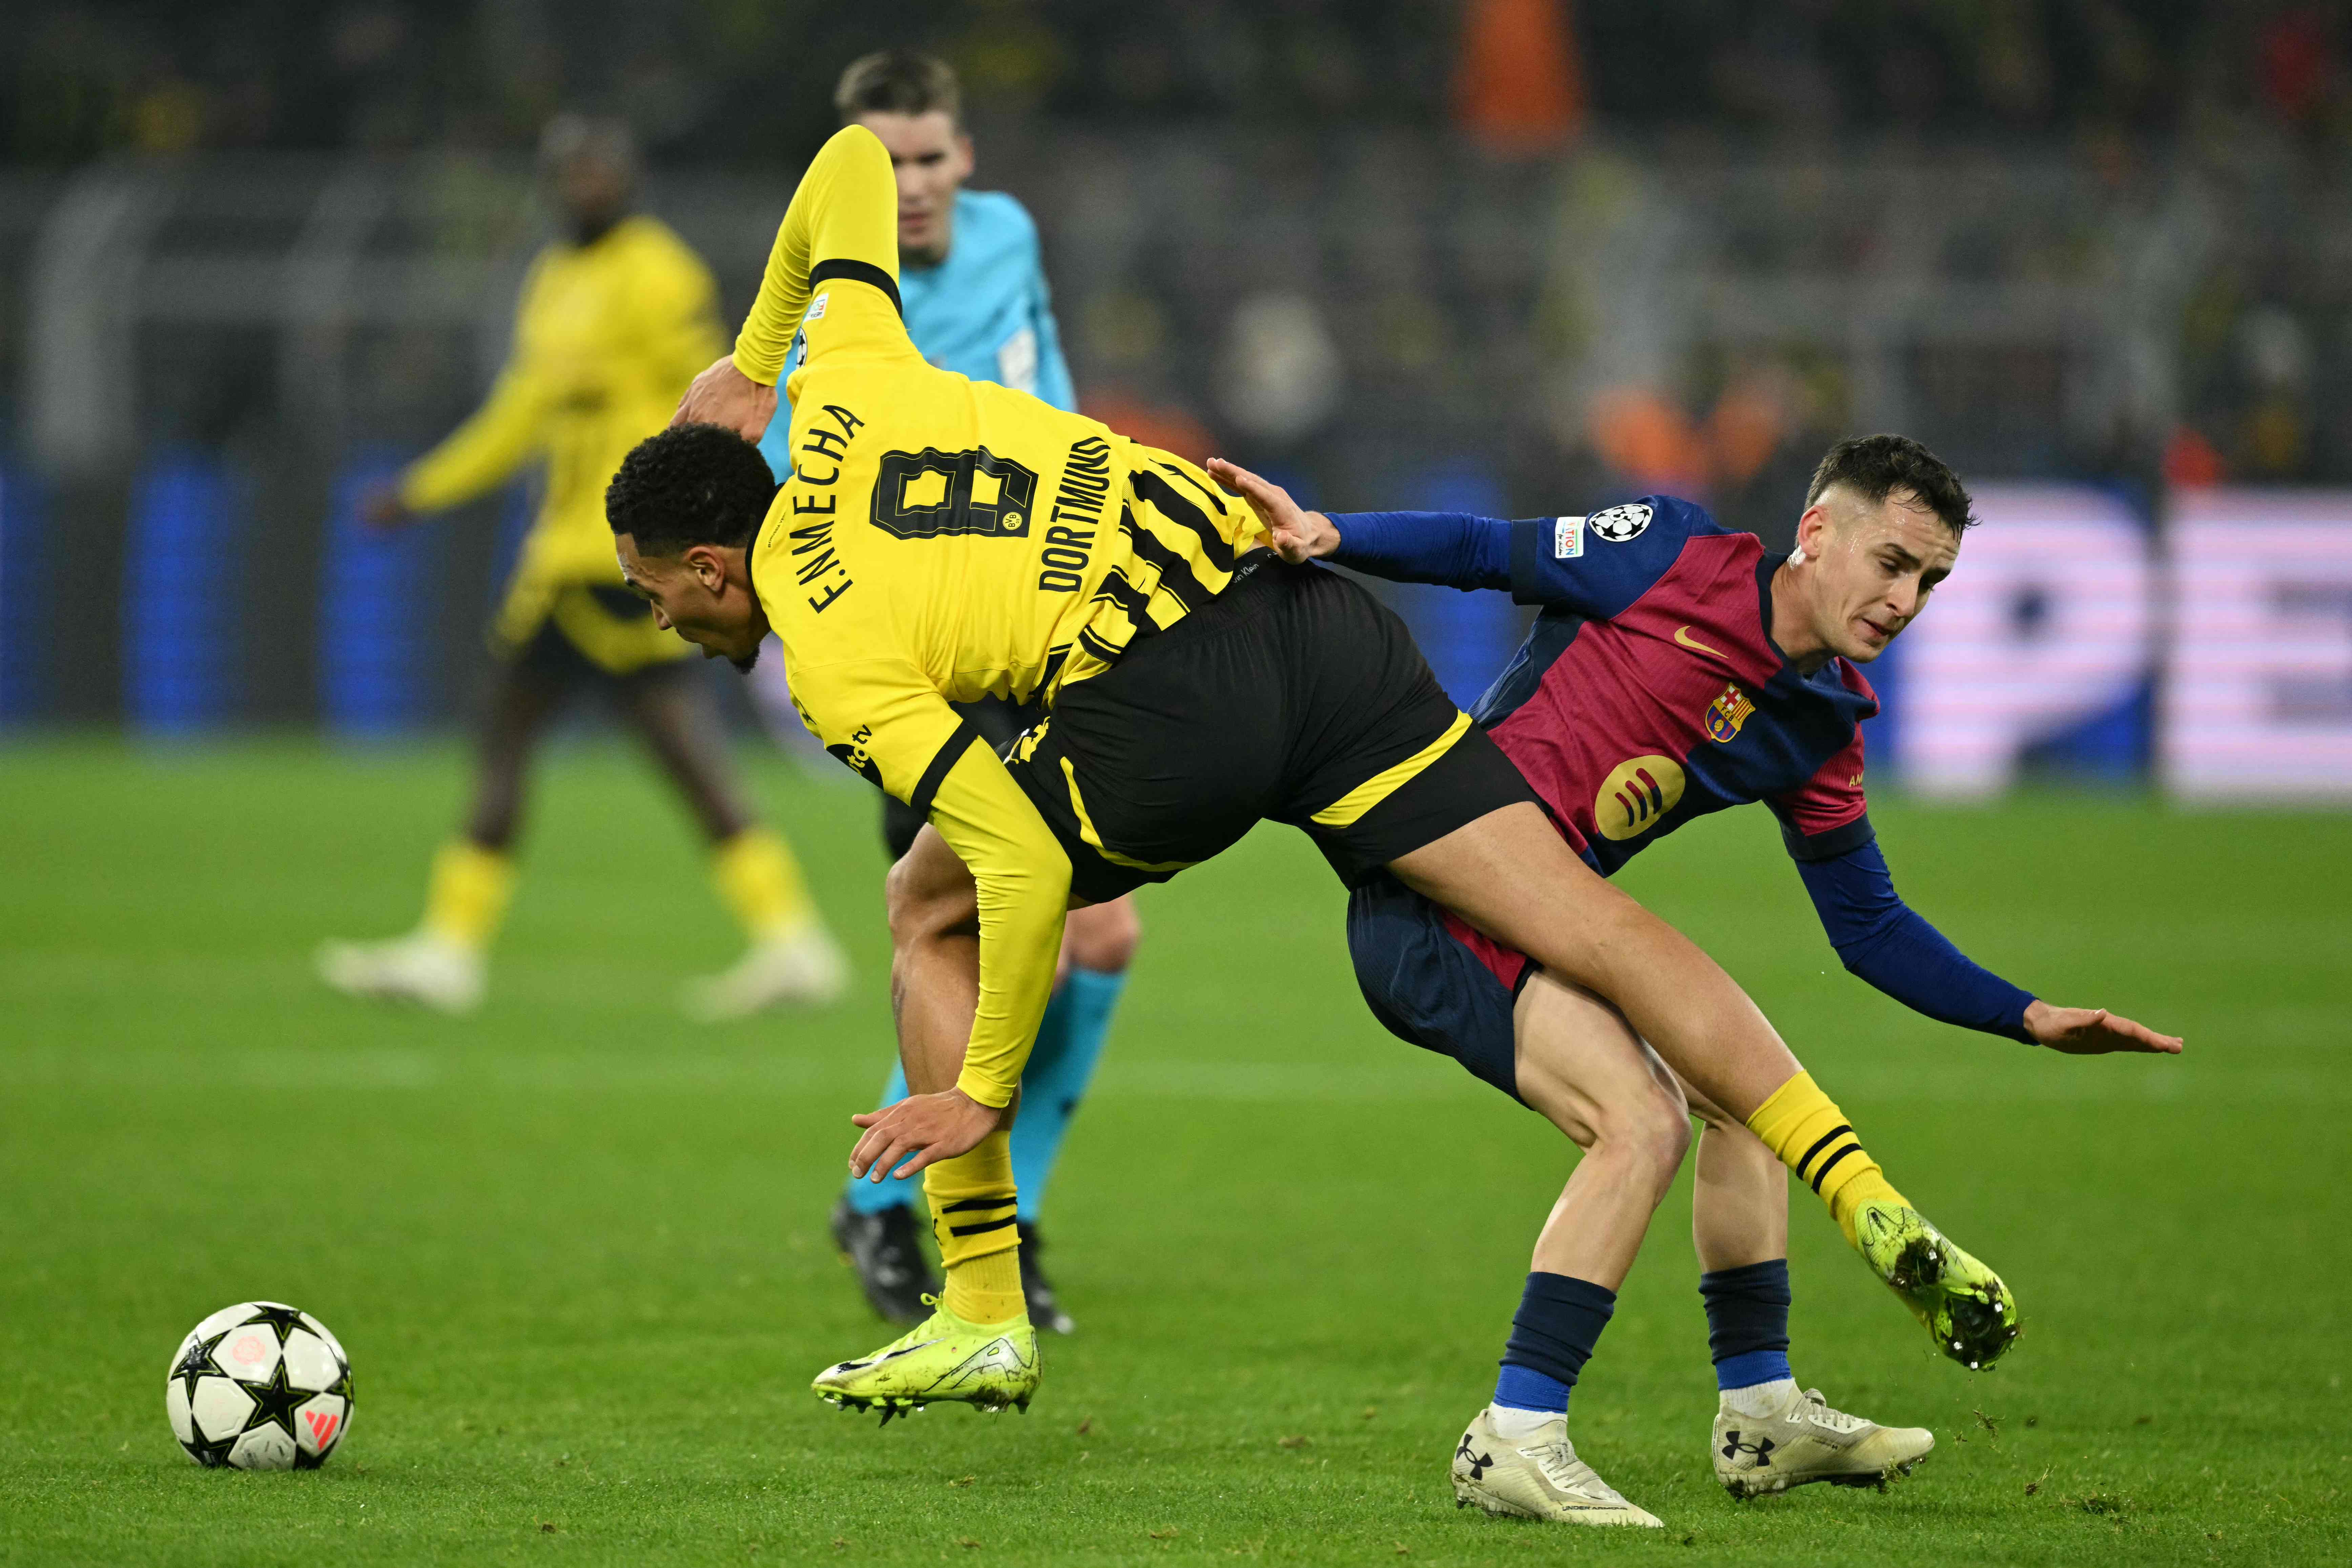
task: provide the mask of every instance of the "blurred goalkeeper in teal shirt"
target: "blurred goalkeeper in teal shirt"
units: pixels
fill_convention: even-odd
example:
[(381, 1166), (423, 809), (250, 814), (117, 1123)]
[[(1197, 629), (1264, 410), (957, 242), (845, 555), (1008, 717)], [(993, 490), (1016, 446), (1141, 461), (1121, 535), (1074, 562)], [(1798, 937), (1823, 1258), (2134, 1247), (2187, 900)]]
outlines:
[[(961, 122), (959, 86), (950, 67), (929, 57), (889, 50), (858, 58), (843, 75), (834, 101), (843, 121), (870, 128), (890, 152), (898, 184), (899, 289), (908, 333), (930, 363), (1028, 393), (1061, 409), (1076, 410), (1076, 398), (1051, 306), (1034, 223), (1013, 195), (961, 189), (973, 166), (972, 145)], [(1123, 899), (1070, 912), (1065, 932), (1061, 978), (1024, 1074), (1020, 1109), (1010, 1140), (1019, 1202), (1023, 1282), (1033, 1324), (1066, 1333), (1073, 1326), (1038, 1266), (1037, 1212), (1066, 1130), (1091, 1077), (1140, 931), (1131, 902)], [(887, 1318), (912, 1323), (928, 1314), (920, 1297), (940, 1289), (917, 1237), (926, 1227), (914, 1210), (918, 1181), (849, 1182), (831, 1220), (835, 1240), (856, 1268), (869, 1301)], [(753, 672), (755, 687), (780, 731), (799, 732), (780, 658), (761, 660)], [(1007, 704), (991, 701), (964, 710), (1000, 751), (1028, 725), (1031, 717)], [(884, 830), (894, 860), (903, 855), (925, 822), (919, 813), (886, 796)], [(772, 419), (761, 448), (780, 481), (790, 471), (789, 417)], [(895, 1069), (879, 1102), (886, 1107), (908, 1094), (902, 1073)]]

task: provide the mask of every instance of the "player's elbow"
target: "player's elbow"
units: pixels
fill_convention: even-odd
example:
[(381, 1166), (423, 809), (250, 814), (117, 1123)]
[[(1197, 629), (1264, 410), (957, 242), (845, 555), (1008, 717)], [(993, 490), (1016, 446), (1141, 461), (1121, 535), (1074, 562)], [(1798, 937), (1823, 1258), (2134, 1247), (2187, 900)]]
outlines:
[(1841, 921), (1829, 927), (1826, 933), (1846, 973), (1868, 979), (1876, 960), (1903, 922), (1903, 910), (1899, 909), (1866, 921)]

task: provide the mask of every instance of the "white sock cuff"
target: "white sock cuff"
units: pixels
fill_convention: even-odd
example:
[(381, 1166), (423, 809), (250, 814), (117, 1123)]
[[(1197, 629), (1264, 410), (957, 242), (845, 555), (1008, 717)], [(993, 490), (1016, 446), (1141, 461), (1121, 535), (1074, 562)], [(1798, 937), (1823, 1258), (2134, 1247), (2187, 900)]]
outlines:
[(1720, 1391), (1720, 1402), (1723, 1408), (1750, 1418), (1761, 1418), (1776, 1413), (1799, 1391), (1794, 1378), (1783, 1378), (1744, 1387)]
[(1489, 1424), (1498, 1436), (1510, 1441), (1521, 1441), (1534, 1436), (1553, 1422), (1564, 1422), (1565, 1411), (1537, 1411), (1489, 1403), (1486, 1413)]

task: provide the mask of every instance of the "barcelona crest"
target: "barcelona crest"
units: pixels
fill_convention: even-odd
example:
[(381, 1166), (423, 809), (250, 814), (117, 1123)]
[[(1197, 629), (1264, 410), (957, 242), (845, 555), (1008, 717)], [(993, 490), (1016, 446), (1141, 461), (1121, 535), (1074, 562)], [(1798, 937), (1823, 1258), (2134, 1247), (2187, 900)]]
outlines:
[(1715, 742), (1727, 743), (1736, 738), (1747, 718), (1754, 712), (1755, 707), (1737, 684), (1731, 684), (1712, 701), (1706, 715), (1705, 729)]

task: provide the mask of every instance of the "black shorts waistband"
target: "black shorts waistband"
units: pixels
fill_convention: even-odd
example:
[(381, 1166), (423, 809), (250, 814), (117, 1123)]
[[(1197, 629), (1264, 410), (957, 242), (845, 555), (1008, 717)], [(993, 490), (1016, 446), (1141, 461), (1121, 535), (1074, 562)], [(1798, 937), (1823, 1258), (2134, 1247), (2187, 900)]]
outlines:
[[(1299, 573), (1316, 569), (1288, 565), (1271, 549), (1259, 548), (1237, 559), (1229, 584), (1205, 604), (1148, 640), (1163, 643), (1171, 637), (1181, 637), (1189, 630), (1204, 631), (1262, 613)], [(1140, 639), (1130, 649), (1147, 645)]]

